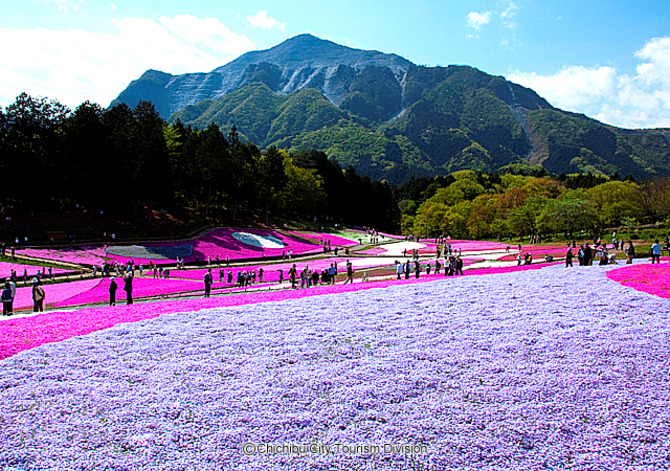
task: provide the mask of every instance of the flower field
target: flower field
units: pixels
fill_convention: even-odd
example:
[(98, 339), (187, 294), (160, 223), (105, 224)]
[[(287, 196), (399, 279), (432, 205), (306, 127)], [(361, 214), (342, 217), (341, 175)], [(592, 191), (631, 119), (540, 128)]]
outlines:
[[(282, 252), (288, 254), (291, 250), (294, 255), (323, 252), (322, 246), (281, 232), (269, 230), (220, 228), (211, 231), (201, 237), (184, 241), (134, 244), (121, 244), (105, 246), (88, 246), (58, 249), (27, 249), (17, 250), (17, 254), (41, 259), (88, 265), (100, 265), (105, 261), (114, 261), (124, 264), (132, 259), (136, 264), (163, 263), (174, 263), (178, 257), (187, 262), (199, 261), (214, 260), (218, 255), (221, 260), (238, 260), (243, 259), (281, 256)], [(336, 239), (344, 243), (346, 239)], [(348, 245), (354, 245), (348, 241)]]
[(87, 265), (101, 265), (107, 255), (104, 247), (92, 246), (82, 246), (80, 247), (72, 247), (57, 249), (21, 249), (16, 251), (17, 254), (35, 258), (56, 261)]
[[(565, 258), (568, 249), (567, 246), (522, 246), (522, 254), (530, 253), (535, 259), (544, 258), (545, 255), (549, 255), (555, 258)], [(518, 247), (512, 247), (513, 253), (505, 254), (497, 259), (500, 261), (516, 261), (516, 257), (518, 256)], [(578, 248), (573, 250), (573, 254), (576, 260), (577, 256)]]
[(166, 242), (146, 244), (131, 246), (112, 246), (107, 248), (107, 256), (112, 260), (122, 263), (132, 260), (137, 264), (148, 265), (150, 261), (157, 263), (173, 263), (178, 256), (187, 262), (198, 261), (215, 260), (218, 255), (220, 260), (236, 260), (254, 258), (281, 256), (282, 252), (288, 254), (291, 250), (295, 255), (309, 253), (318, 253), (322, 252), (322, 247), (282, 233), (277, 231), (250, 229), (220, 228), (209, 232), (203, 236), (192, 240), (177, 242)]
[[(609, 268), (591, 267), (568, 269), (556, 266), (493, 271), (488, 276), (432, 277), (413, 283), (390, 282), (337, 286), (311, 297), (318, 289), (101, 308), (0, 322), (0, 351), (42, 337), (31, 349), (0, 361), (0, 469), (41, 469), (249, 469), (475, 469), (508, 470), (571, 469), (667, 469), (670, 428), (670, 363), (667, 358), (669, 300), (625, 287), (608, 278)], [(418, 454), (322, 452), (245, 454), (242, 448), (246, 442), (306, 445), (408, 444), (425, 446)]]
[[(48, 274), (49, 269), (42, 266), (24, 264), (18, 263), (0, 262), (0, 280), (10, 276), (12, 269), (16, 272), (18, 278), (22, 278), (25, 269), (29, 278), (35, 277), (38, 271)], [(74, 269), (67, 269), (52, 267), (51, 270), (53, 275), (74, 272)]]
[[(665, 263), (663, 264), (646, 264), (628, 265), (622, 268), (610, 271), (607, 275), (610, 279), (618, 282), (625, 286), (641, 291), (665, 298), (670, 298), (670, 264)], [(670, 260), (663, 258), (664, 263)]]

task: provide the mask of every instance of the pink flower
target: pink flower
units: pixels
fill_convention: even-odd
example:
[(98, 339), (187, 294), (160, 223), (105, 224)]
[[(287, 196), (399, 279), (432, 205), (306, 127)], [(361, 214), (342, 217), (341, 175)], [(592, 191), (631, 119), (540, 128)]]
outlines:
[[(664, 298), (670, 298), (670, 264), (641, 264), (637, 265), (630, 265), (617, 269), (612, 270), (607, 273), (607, 277), (628, 287)], [(665, 257), (661, 260), (666, 261), (670, 260), (669, 258)]]

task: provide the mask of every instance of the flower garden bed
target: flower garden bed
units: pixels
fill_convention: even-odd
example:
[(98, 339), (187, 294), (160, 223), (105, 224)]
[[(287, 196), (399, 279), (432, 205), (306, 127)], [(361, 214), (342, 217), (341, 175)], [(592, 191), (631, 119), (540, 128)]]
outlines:
[[(326, 296), (288, 297), (317, 290), (257, 295), (255, 305), (242, 296), (98, 309), (51, 315), (0, 322), (1, 353), (9, 345), (43, 345), (0, 362), (0, 464), (7, 469), (196, 469), (200, 470), (237, 469), (483, 469), (521, 471), (540, 469), (667, 469), (670, 424), (670, 366), (667, 357), (669, 301), (626, 288), (606, 277), (607, 268), (565, 269), (559, 266), (537, 271), (519, 270), (491, 276), (466, 276), (425, 283), (385, 283), (384, 288), (350, 292), (359, 285), (338, 286)], [(382, 452), (343, 452), (251, 453), (244, 443), (284, 445), (381, 445)], [(384, 444), (412, 444), (416, 455), (383, 449)]]
[(266, 257), (279, 257), (283, 252), (287, 254), (292, 251), (294, 255), (322, 252), (322, 247), (275, 231), (251, 229), (220, 228), (209, 232), (201, 238), (177, 242), (154, 243), (131, 246), (111, 246), (107, 248), (107, 257), (122, 264), (132, 260), (137, 264), (147, 265), (151, 262), (156, 264), (167, 263), (174, 263), (178, 257), (187, 262), (215, 260), (218, 255), (220, 261), (224, 261), (226, 257), (230, 260), (250, 259)]
[[(543, 257), (547, 255), (553, 256), (555, 258), (565, 258), (568, 249), (567, 246), (559, 247), (526, 246), (522, 246), (521, 254), (529, 253), (537, 260), (538, 257)], [(497, 259), (500, 261), (516, 261), (518, 254), (518, 247), (512, 247), (515, 253), (506, 254)], [(576, 261), (578, 248), (572, 251)]]
[[(36, 275), (39, 270), (44, 275), (49, 273), (49, 267), (45, 267), (36, 265), (31, 265), (19, 263), (13, 263), (0, 261), (0, 280), (9, 277), (13, 269), (16, 273), (18, 278), (23, 278), (24, 269), (27, 273), (28, 280)], [(74, 269), (67, 269), (55, 267), (51, 267), (51, 271), (53, 275), (68, 273), (73, 273)]]
[(106, 256), (106, 252), (104, 247), (96, 246), (83, 246), (79, 247), (69, 247), (58, 249), (23, 249), (15, 251), (17, 254), (42, 260), (48, 260), (57, 261), (75, 264), (88, 265), (96, 265), (101, 266), (104, 261)]
[[(423, 275), (417, 279), (412, 276), (409, 280), (391, 280), (343, 285), (322, 286), (301, 290), (293, 290), (287, 289), (236, 294), (231, 296), (165, 301), (136, 304), (129, 306), (121, 305), (124, 301), (123, 282), (118, 280), (117, 300), (119, 305), (111, 307), (94, 307), (81, 309), (71, 312), (59, 312), (47, 313), (25, 318), (9, 318), (0, 323), (0, 359), (47, 342), (60, 341), (73, 336), (86, 334), (118, 324), (153, 318), (166, 313), (182, 312), (224, 306), (237, 306), (262, 302), (290, 300), (317, 295), (336, 294), (397, 285), (420, 283), (445, 279), (453, 280), (461, 277), (446, 277), (442, 274)], [(57, 303), (62, 307), (72, 307), (76, 301), (82, 304), (108, 301), (109, 279), (93, 279), (64, 285), (70, 289), (59, 296), (63, 302)], [(159, 285), (150, 282), (156, 280), (139, 278), (134, 283), (134, 297), (140, 297), (140, 289), (146, 295), (150, 296), (156, 293), (156, 286), (162, 286), (164, 291), (170, 288), (176, 293), (185, 291), (183, 283), (187, 283), (187, 287), (203, 287), (203, 283), (180, 280), (165, 280)], [(496, 274), (540, 269), (549, 265), (544, 263), (530, 266), (490, 268), (466, 271), (464, 276)], [(47, 303), (54, 302), (53, 293), (47, 292)], [(141, 289), (139, 283), (136, 292), (135, 283), (143, 280), (146, 282)], [(95, 318), (100, 321), (91, 323), (90, 318)]]
[[(670, 264), (666, 263), (662, 264), (658, 264), (642, 263), (643, 264), (630, 265), (617, 269), (609, 271), (607, 275), (609, 279), (616, 281), (627, 287), (665, 298), (670, 298)], [(662, 259), (665, 263), (670, 260), (667, 256)]]

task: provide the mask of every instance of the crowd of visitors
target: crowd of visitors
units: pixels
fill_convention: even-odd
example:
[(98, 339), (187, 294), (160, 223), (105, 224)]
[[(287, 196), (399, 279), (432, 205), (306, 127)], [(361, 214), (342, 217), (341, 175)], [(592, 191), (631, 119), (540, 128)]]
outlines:
[[(421, 274), (442, 273), (446, 276), (463, 276), (464, 263), (461, 250), (454, 248), (449, 238), (437, 238), (438, 245), (435, 250), (435, 259), (422, 265), (418, 249), (404, 250), (405, 261), (395, 261), (394, 268), (397, 279), (419, 278)], [(576, 258), (579, 266), (604, 265), (615, 263), (616, 251), (623, 251), (627, 264), (631, 264), (636, 256), (636, 248), (632, 240), (618, 239), (613, 233), (611, 245), (599, 238), (578, 245), (572, 240), (565, 253), (565, 267), (573, 267)], [(53, 276), (51, 267), (38, 268), (32, 279), (25, 268), (21, 277), (13, 270), (5, 280), (1, 295), (4, 315), (10, 315), (14, 312), (17, 284), (21, 279), (26, 287), (30, 278), (34, 312), (43, 312), (46, 296), (43, 280)], [(99, 274), (109, 278), (109, 306), (116, 306), (116, 294), (120, 284), (126, 295), (126, 304), (133, 304), (133, 281), (135, 277), (144, 275), (145, 267), (131, 260), (126, 263), (106, 262), (101, 265)], [(335, 260), (328, 266), (319, 270), (310, 268), (307, 262), (301, 269), (295, 262), (286, 273), (292, 289), (335, 284), (338, 273), (338, 264)], [(234, 270), (222, 268), (223, 263), (217, 255), (218, 281), (246, 288), (264, 281), (265, 268)], [(663, 246), (657, 238), (651, 246), (648, 253), (652, 263), (660, 263), (663, 250), (670, 250), (670, 242), (666, 235)], [(211, 267), (213, 260), (207, 258), (208, 268), (203, 278), (205, 297), (210, 297), (215, 276)], [(149, 262), (147, 274), (157, 278), (170, 278), (170, 268)], [(524, 252), (519, 244), (519, 251), (515, 258), (517, 265), (533, 264), (533, 255), (530, 251)], [(355, 271), (351, 260), (346, 260), (343, 284), (353, 284)], [(378, 243), (385, 236), (371, 229), (368, 233), (371, 243)], [(325, 252), (330, 252), (332, 248), (330, 240), (321, 239)], [(284, 269), (278, 269), (278, 284), (284, 284)], [(293, 259), (293, 252), (289, 250), (283, 253), (282, 259)], [(553, 255), (546, 255), (544, 259), (547, 263), (553, 261)], [(178, 258), (176, 268), (183, 268), (183, 260)], [(408, 236), (406, 240), (419, 241), (420, 237)], [(367, 272), (363, 272), (360, 281), (367, 281)], [(92, 269), (93, 277), (99, 272), (95, 265)], [(2, 243), (0, 251), (3, 255), (7, 247)], [(229, 266), (230, 261), (226, 256), (225, 267)], [(512, 246), (507, 246), (506, 253), (510, 252)]]

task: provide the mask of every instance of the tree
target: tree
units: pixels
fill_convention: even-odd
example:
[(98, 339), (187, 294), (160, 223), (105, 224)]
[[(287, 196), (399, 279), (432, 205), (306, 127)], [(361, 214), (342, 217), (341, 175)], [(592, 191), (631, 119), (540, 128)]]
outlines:
[[(54, 195), (61, 191), (61, 182), (66, 178), (67, 168), (60, 164), (60, 160), (63, 155), (62, 126), (69, 113), (69, 109), (58, 102), (42, 98), (34, 98), (23, 92), (15, 101), (6, 108), (4, 118), (3, 147), (0, 151), (0, 171), (3, 176), (2, 190), (6, 197), (26, 202), (34, 206), (40, 203), (44, 194)], [(34, 191), (37, 187), (42, 191)]]
[(443, 204), (448, 206), (452, 206), (464, 200), (465, 198), (465, 193), (460, 189), (452, 185), (446, 188), (442, 188), (438, 189), (435, 193), (429, 200), (430, 201)]
[(622, 221), (624, 217), (638, 217), (642, 211), (642, 207), (637, 204), (640, 200), (640, 190), (637, 184), (632, 182), (611, 181), (596, 186), (587, 190), (586, 195), (591, 205), (593, 216), (598, 220), (601, 227), (612, 227), (621, 225)]
[(265, 220), (265, 224), (268, 224), (270, 200), (275, 196), (286, 186), (288, 179), (284, 167), (284, 162), (288, 155), (285, 151), (281, 151), (273, 146), (257, 157), (256, 162), (256, 173), (258, 177), (257, 183), (258, 193), (264, 203)]
[(495, 204), (499, 195), (491, 194), (482, 194), (474, 199), (472, 203), (472, 213), (466, 224), (469, 236), (476, 239), (488, 237), (501, 234), (494, 234), (493, 222), (495, 221), (496, 215)]
[(226, 162), (230, 159), (229, 155), (228, 142), (225, 138), (216, 124), (212, 123), (203, 131), (199, 133), (198, 140), (198, 145), (195, 154), (195, 169), (206, 195), (205, 211), (204, 216), (205, 218), (209, 217), (210, 206), (213, 192), (222, 189), (223, 177)]
[(247, 192), (253, 192), (255, 177), (255, 166), (254, 161), (261, 154), (257, 147), (250, 143), (242, 144), (235, 126), (233, 126), (228, 137), (228, 142), (230, 150), (230, 158), (226, 165), (225, 180), (225, 185), (231, 201), (233, 219), (237, 218), (237, 212), (243, 202), (248, 199)]
[(287, 157), (284, 162), (284, 169), (287, 179), (286, 184), (278, 194), (277, 199), (281, 204), (283, 211), (288, 212), (292, 212), (303, 215), (313, 214), (326, 203), (326, 195), (322, 187), (324, 182), (315, 170), (302, 168), (293, 165), (291, 158)]
[(108, 209), (109, 200), (105, 191), (105, 180), (101, 177), (107, 174), (107, 167), (112, 159), (112, 154), (108, 140), (109, 130), (104, 121), (105, 110), (100, 106), (87, 101), (81, 105), (65, 120), (64, 127), (65, 155), (63, 157), (63, 164), (67, 166), (69, 175), (63, 182), (67, 195), (79, 202), (88, 205), (93, 204)]
[(473, 211), (473, 204), (469, 201), (463, 201), (447, 209), (445, 215), (444, 230), (444, 234), (449, 237), (456, 239), (468, 238), (467, 226), (467, 222)]
[(652, 222), (656, 222), (667, 218), (670, 213), (670, 179), (655, 179), (643, 185), (639, 194), (638, 193), (636, 203), (640, 206), (645, 217)]
[(537, 225), (539, 230), (544, 233), (565, 232), (567, 237), (582, 230), (591, 231), (594, 227), (594, 217), (588, 201), (583, 199), (572, 199), (568, 200), (557, 200), (548, 202), (539, 215), (537, 219)]
[(537, 227), (536, 218), (541, 212), (543, 208), (549, 201), (546, 197), (536, 196), (528, 199), (525, 204), (510, 211), (508, 218), (508, 222), (511, 232), (519, 236), (537, 234)]
[(421, 205), (417, 211), (414, 221), (412, 233), (418, 235), (425, 237), (436, 237), (444, 234), (445, 215), (449, 207), (445, 204), (428, 200)]

